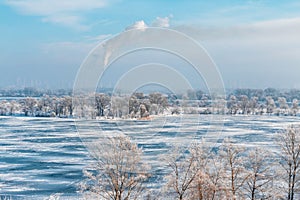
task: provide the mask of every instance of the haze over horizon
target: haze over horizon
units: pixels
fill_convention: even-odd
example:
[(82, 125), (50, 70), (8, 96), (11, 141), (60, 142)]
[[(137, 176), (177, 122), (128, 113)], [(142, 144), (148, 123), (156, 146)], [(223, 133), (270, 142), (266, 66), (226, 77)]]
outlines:
[[(76, 74), (81, 64), (90, 51), (100, 42), (130, 28), (157, 27), (168, 28), (182, 32), (194, 39), (204, 47), (218, 67), (226, 88), (266, 88), (270, 87), (282, 89), (300, 88), (300, 37), (300, 3), (295, 0), (282, 1), (260, 0), (243, 1), (239, 0), (218, 2), (217, 6), (214, 2), (198, 1), (158, 1), (98, 0), (72, 0), (58, 1), (42, 0), (38, 1), (30, 0), (3, 0), (0, 4), (0, 22), (1, 40), (0, 69), (1, 73), (0, 88), (28, 86), (44, 88), (72, 88)], [(128, 66), (130, 61), (126, 60)]]

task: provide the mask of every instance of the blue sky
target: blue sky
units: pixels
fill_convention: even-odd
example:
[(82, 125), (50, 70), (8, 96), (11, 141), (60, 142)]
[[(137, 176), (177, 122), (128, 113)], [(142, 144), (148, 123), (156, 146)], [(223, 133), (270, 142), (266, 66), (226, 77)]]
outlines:
[(0, 68), (1, 74), (0, 87), (17, 86), (32, 86), (52, 88), (67, 87), (72, 87), (76, 73), (81, 63), (88, 53), (99, 41), (121, 32), (130, 26), (141, 25), (141, 20), (148, 26), (157, 26), (179, 30), (191, 36), (204, 46), (218, 66), (223, 77), (226, 87), (240, 87), (263, 88), (268, 87), (291, 88), (300, 88), (300, 80), (298, 76), (300, 72), (300, 41), (300, 5), (299, 1), (255, 0), (250, 1), (234, 0), (210, 1), (156, 0), (150, 1), (134, 0), (2, 0), (0, 4), (0, 29), (1, 33), (0, 44)]

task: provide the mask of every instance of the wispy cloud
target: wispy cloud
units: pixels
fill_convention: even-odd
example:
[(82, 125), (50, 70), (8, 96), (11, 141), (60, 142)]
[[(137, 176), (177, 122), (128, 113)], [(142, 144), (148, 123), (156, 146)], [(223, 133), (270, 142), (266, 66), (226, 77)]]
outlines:
[(5, 4), (12, 7), (22, 14), (42, 17), (42, 21), (66, 26), (81, 30), (85, 30), (88, 29), (88, 26), (83, 24), (84, 18), (83, 16), (85, 12), (105, 7), (112, 3), (114, 1), (102, 0), (65, 0), (61, 1), (57, 0), (5, 0)]
[(79, 15), (63, 14), (59, 14), (57, 15), (50, 15), (42, 18), (42, 21), (48, 23), (52, 23), (62, 25), (68, 27), (73, 28), (77, 30), (85, 31), (89, 29), (89, 26), (87, 25), (85, 25), (81, 22), (83, 21), (82, 17), (78, 16)]

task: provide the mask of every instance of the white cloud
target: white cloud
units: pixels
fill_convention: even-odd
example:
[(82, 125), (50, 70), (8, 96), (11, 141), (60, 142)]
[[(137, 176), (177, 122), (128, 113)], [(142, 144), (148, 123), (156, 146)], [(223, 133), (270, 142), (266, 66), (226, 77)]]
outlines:
[(158, 17), (152, 22), (152, 26), (155, 27), (159, 27), (166, 28), (170, 27), (170, 19), (169, 17), (165, 17), (161, 18), (162, 17)]
[[(299, 66), (300, 62), (300, 42), (299, 38), (300, 32), (300, 18), (283, 19), (271, 20), (229, 27), (209, 27), (189, 26), (187, 25), (174, 28), (185, 33), (201, 43), (206, 49), (218, 65), (224, 80), (228, 87), (268, 87), (289, 88), (295, 85), (300, 85), (299, 79), (297, 75), (300, 74), (300, 70)], [(238, 83), (236, 86), (232, 82)]]
[[(155, 27), (168, 28), (170, 27), (170, 19), (172, 16), (171, 14), (170, 17), (156, 17), (156, 19), (152, 22), (151, 27)], [(126, 28), (125, 30), (136, 29), (141, 29), (141, 30), (145, 29), (149, 27), (143, 20), (139, 20), (141, 21), (137, 21), (131, 25)]]
[(148, 27), (146, 23), (142, 20), (141, 21), (137, 21), (133, 24), (127, 27), (125, 30), (138, 29), (143, 30), (147, 28)]
[(83, 18), (81, 14), (87, 11), (90, 11), (95, 9), (102, 8), (108, 5), (108, 0), (60, 0), (62, 1), (56, 0), (6, 0), (4, 3), (14, 8), (18, 11), (23, 14), (36, 16), (40, 16), (44, 19), (41, 21), (64, 25), (78, 29), (84, 30), (89, 27), (82, 25)]
[[(216, 41), (233, 40), (238, 41), (242, 44), (244, 44), (248, 41), (254, 45), (260, 45), (259, 42), (253, 44), (253, 40), (260, 41), (264, 41), (264, 44), (268, 43), (271, 44), (276, 44), (289, 42), (294, 43), (299, 43), (300, 27), (300, 18), (291, 18), (289, 19), (283, 19), (263, 21), (258, 22), (250, 24), (242, 25), (227, 27), (211, 27), (207, 28), (196, 26), (184, 25), (175, 27), (175, 29), (183, 32), (198, 40), (205, 41)], [(281, 40), (277, 39), (281, 38)]]
[(82, 24), (82, 18), (78, 16), (74, 15), (66, 14), (68, 15), (51, 15), (43, 18), (42, 21), (45, 22), (51, 23), (58, 24), (68, 27), (74, 28), (75, 29), (84, 31), (89, 29), (89, 26), (85, 25)]

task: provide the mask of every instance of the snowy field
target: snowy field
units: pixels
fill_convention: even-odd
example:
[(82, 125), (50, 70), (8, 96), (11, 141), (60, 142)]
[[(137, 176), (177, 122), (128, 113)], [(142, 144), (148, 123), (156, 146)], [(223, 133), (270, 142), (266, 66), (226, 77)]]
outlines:
[(76, 199), (81, 195), (77, 193), (77, 185), (82, 179), (82, 168), (92, 160), (88, 150), (84, 144), (92, 139), (106, 135), (123, 133), (130, 136), (134, 142), (138, 143), (144, 149), (144, 160), (153, 166), (153, 173), (157, 174), (153, 184), (163, 182), (159, 174), (164, 173), (164, 167), (158, 158), (169, 150), (174, 144), (187, 146), (194, 141), (199, 141), (203, 138), (211, 147), (218, 146), (224, 137), (230, 137), (236, 142), (247, 147), (259, 146), (276, 150), (274, 143), (274, 134), (281, 131), (290, 124), (299, 124), (299, 117), (257, 116), (212, 116), (184, 115), (182, 116), (160, 116), (149, 121), (119, 120), (78, 121), (75, 123), (73, 119), (9, 117), (0, 117), (0, 195), (11, 196), (15, 199), (44, 199), (48, 197), (57, 195), (64, 199)]

